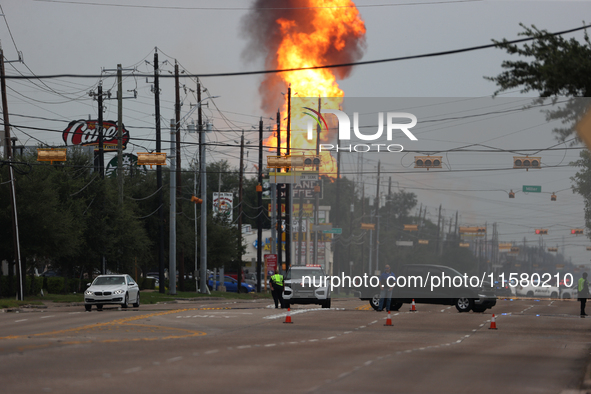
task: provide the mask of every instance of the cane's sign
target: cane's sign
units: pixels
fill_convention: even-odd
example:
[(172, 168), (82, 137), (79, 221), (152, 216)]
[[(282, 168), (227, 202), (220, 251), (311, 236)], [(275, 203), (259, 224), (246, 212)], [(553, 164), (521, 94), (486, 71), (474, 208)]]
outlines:
[[(63, 132), (62, 137), (66, 145), (79, 145), (83, 146), (92, 145), (98, 145), (99, 141), (99, 132), (98, 134), (99, 125), (97, 120), (79, 120), (70, 122), (68, 126)], [(118, 132), (117, 123), (113, 121), (103, 121), (103, 144), (117, 145), (118, 141)], [(122, 135), (122, 146), (124, 150), (129, 140), (129, 132), (123, 126)]]

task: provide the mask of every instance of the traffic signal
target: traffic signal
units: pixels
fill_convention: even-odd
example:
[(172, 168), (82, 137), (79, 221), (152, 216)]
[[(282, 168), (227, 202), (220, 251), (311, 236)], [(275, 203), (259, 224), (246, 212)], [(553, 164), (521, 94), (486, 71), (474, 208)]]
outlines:
[(515, 198), (515, 193), (511, 190), (509, 193), (509, 198)]
[(51, 165), (55, 161), (66, 161), (66, 149), (64, 148), (57, 149), (49, 148), (37, 148), (38, 156), (37, 161), (49, 161)]
[(152, 168), (152, 165), (166, 165), (166, 153), (158, 152), (154, 152), (150, 153), (146, 152), (140, 152), (136, 154), (138, 155), (137, 165), (150, 165), (150, 168)]
[(536, 229), (535, 232), (537, 235), (544, 235), (548, 234), (548, 230), (546, 229)]
[(573, 234), (577, 235), (582, 234), (584, 233), (584, 229), (571, 229), (571, 234)]
[(523, 169), (524, 168), (527, 170), (531, 168), (534, 169), (541, 169), (541, 157), (515, 156), (513, 158), (513, 168)]
[(426, 169), (435, 168), (442, 168), (442, 161), (441, 163), (442, 156), (415, 156), (414, 161), (415, 159), (415, 167), (413, 168), (428, 168)]
[(518, 253), (519, 251), (519, 247), (511, 247), (511, 252), (514, 253)]
[(556, 201), (557, 197), (554, 193), (551, 195), (551, 201)]
[(192, 196), (191, 198), (191, 202), (194, 202), (196, 204), (202, 204), (203, 200), (195, 196)]
[(407, 231), (418, 231), (418, 225), (414, 224), (415, 225), (408, 224), (404, 224), (404, 230)]
[(285, 168), (302, 167), (317, 166), (321, 164), (321, 160), (320, 156), (316, 155), (307, 155), (291, 156), (267, 156), (267, 168)]
[(558, 248), (556, 247), (549, 247), (547, 248), (548, 252), (557, 252), (558, 250)]

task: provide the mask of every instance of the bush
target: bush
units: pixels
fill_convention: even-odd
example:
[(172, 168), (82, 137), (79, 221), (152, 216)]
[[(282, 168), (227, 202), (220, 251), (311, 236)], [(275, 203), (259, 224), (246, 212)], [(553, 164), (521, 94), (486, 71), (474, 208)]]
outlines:
[(196, 292), (196, 283), (194, 279), (188, 279), (184, 281), (184, 291), (191, 292)]
[(46, 286), (46, 290), (51, 294), (61, 294), (63, 291), (64, 287), (64, 278), (58, 277), (47, 277)]
[(155, 288), (155, 284), (156, 280), (152, 278), (140, 278), (141, 282), (139, 283), (138, 283), (140, 287), (140, 290), (154, 290)]

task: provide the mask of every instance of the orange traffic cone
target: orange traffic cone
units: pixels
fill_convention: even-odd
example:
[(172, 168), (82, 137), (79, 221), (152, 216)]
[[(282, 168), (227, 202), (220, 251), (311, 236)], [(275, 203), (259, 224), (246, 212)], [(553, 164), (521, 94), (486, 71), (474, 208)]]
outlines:
[(392, 326), (392, 322), (391, 318), (390, 311), (388, 311), (388, 315), (387, 319), (386, 324), (383, 325), (385, 326)]
[(290, 324), (292, 323), (291, 318), (290, 309), (289, 307), (287, 312), (286, 319), (284, 322), (284, 323), (288, 323)]
[(491, 320), (490, 326), (489, 329), (493, 329), (495, 330), (497, 329), (496, 325), (496, 321), (495, 316), (493, 313)]
[(411, 307), (409, 311), (414, 312), (416, 312), (417, 311), (415, 305), (415, 301), (413, 298), (411, 305)]

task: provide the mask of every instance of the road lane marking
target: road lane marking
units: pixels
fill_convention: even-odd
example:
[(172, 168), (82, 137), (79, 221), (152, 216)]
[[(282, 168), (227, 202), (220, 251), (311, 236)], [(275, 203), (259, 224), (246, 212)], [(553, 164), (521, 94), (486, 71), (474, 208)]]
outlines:
[(20, 320), (15, 321), (16, 323), (26, 321), (29, 319), (22, 319)]
[(166, 362), (170, 363), (182, 360), (184, 358), (181, 356), (176, 356), (178, 357), (174, 357), (166, 360)]
[(55, 315), (50, 315), (52, 316), (45, 316), (39, 317), (42, 319), (48, 318), (55, 317)]
[(142, 368), (138, 366), (138, 367), (129, 368), (129, 369), (123, 371), (124, 374), (135, 373), (135, 372), (139, 372)]
[(205, 354), (207, 355), (212, 354), (219, 352), (219, 350), (215, 349), (216, 350), (211, 350), (204, 353)]

